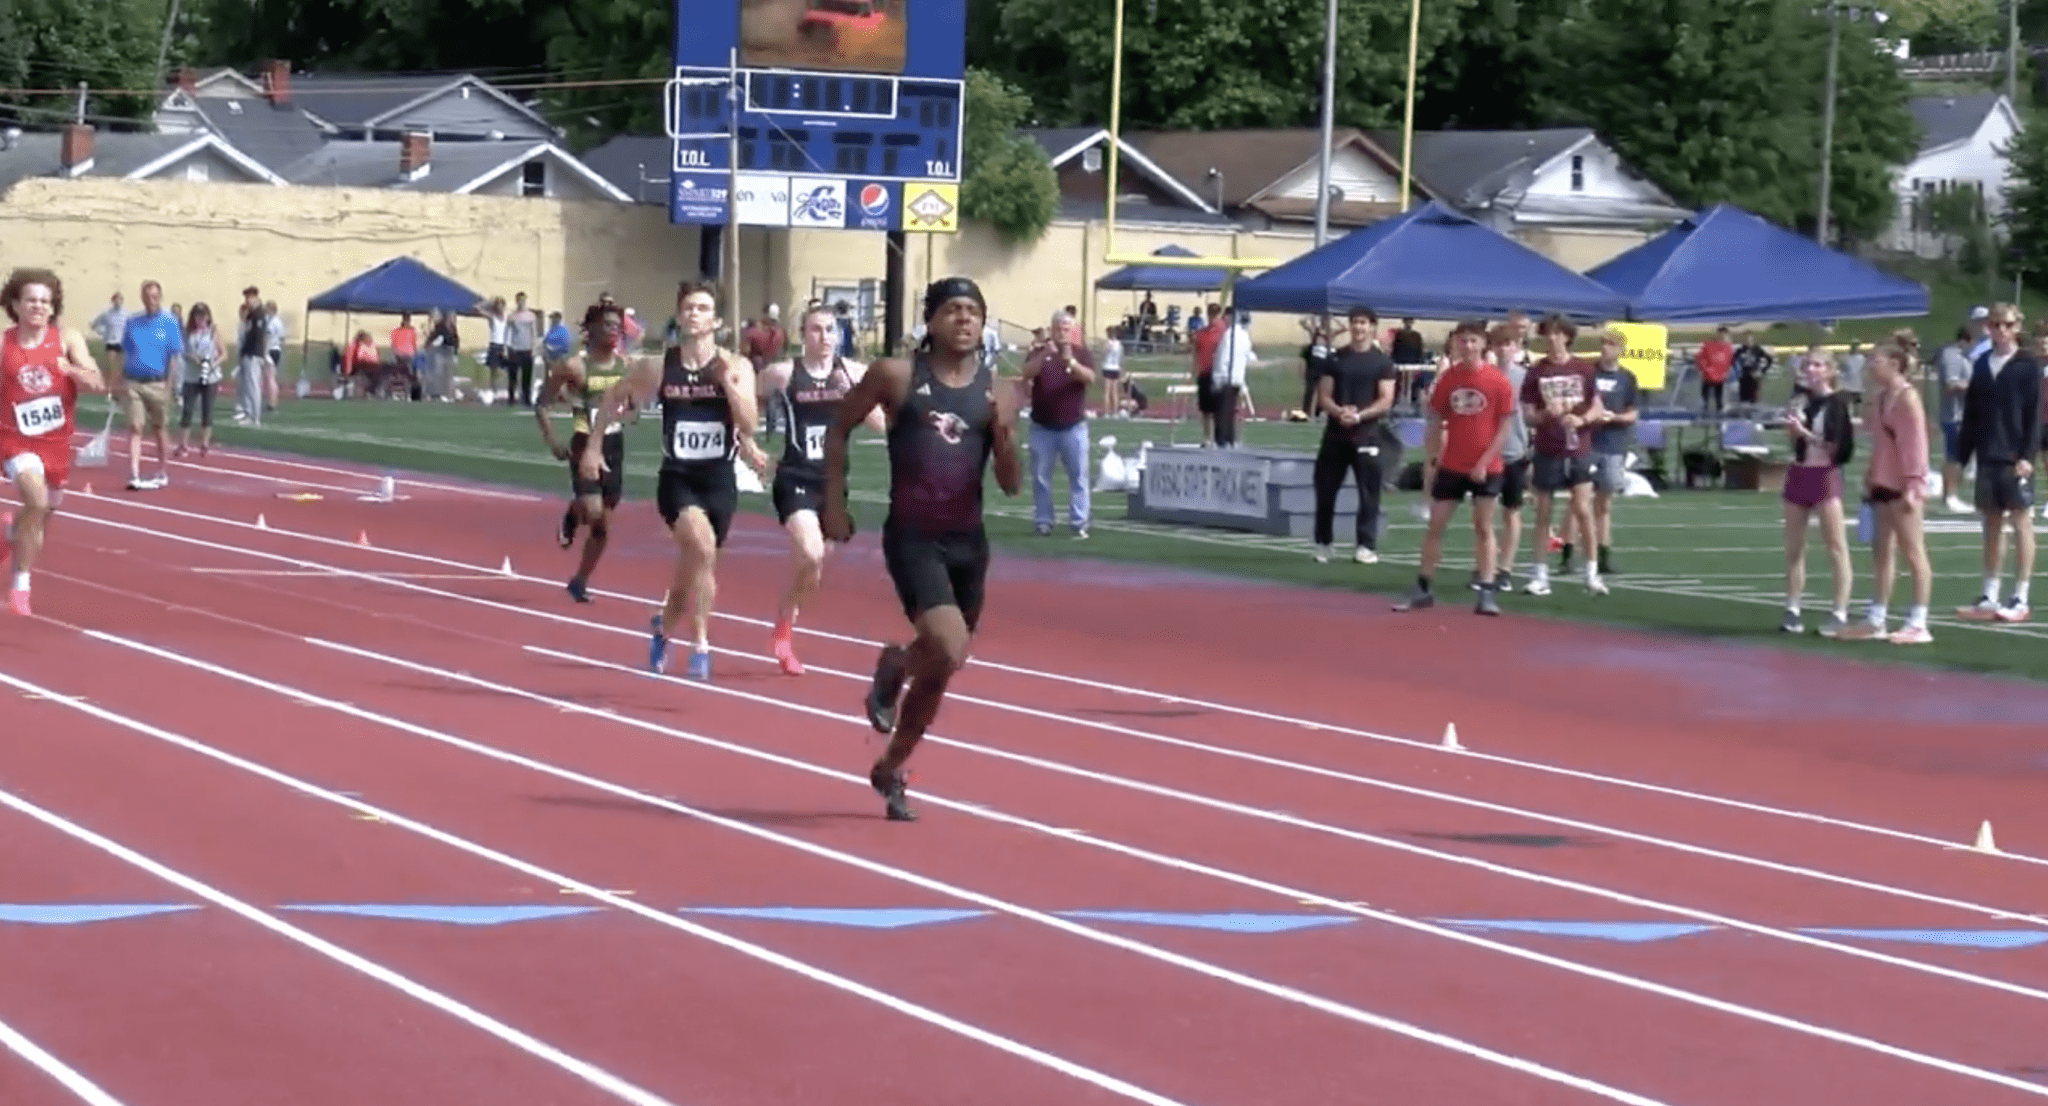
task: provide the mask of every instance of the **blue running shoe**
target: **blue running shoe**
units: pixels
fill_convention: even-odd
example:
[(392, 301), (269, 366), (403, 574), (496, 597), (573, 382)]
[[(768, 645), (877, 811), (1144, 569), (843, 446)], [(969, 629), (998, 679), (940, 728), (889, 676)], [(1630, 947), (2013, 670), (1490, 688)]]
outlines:
[(706, 649), (701, 651), (693, 651), (690, 656), (686, 673), (688, 679), (701, 682), (708, 682), (711, 677), (711, 652)]
[(651, 620), (651, 632), (649, 659), (650, 670), (657, 673), (664, 672), (668, 647), (668, 640), (662, 630), (662, 619), (660, 614), (656, 614)]
[(573, 578), (566, 585), (567, 592), (577, 603), (589, 603), (587, 584), (582, 578)]

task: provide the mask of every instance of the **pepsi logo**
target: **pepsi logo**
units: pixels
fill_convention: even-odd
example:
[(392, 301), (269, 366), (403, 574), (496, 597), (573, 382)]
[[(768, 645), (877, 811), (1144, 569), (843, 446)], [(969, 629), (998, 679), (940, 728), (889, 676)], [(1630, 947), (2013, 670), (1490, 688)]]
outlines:
[(888, 190), (880, 184), (871, 182), (864, 185), (859, 192), (858, 199), (861, 212), (868, 217), (880, 217), (886, 214), (891, 206)]

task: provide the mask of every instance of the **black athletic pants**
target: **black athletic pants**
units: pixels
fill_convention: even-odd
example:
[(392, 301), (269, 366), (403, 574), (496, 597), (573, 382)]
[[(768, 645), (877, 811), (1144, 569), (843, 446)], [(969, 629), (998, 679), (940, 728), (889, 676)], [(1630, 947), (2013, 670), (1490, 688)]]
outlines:
[(1238, 385), (1215, 387), (1215, 410), (1213, 415), (1214, 445), (1220, 448), (1234, 447), (1238, 440), (1237, 430), (1239, 415), (1240, 389)]
[(1325, 546), (1333, 544), (1335, 503), (1347, 473), (1353, 476), (1357, 487), (1356, 543), (1363, 548), (1375, 549), (1378, 536), (1383, 475), (1378, 448), (1370, 445), (1362, 447), (1343, 436), (1325, 434), (1315, 459), (1313, 473), (1315, 500), (1313, 539), (1315, 544)]

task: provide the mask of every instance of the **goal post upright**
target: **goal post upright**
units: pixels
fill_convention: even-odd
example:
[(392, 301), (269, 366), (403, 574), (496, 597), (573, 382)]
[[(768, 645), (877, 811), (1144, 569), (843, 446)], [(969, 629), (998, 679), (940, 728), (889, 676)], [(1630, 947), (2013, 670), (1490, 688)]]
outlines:
[(1284, 259), (1243, 257), (1233, 255), (1184, 257), (1122, 252), (1117, 249), (1117, 212), (1125, 9), (1125, 0), (1114, 0), (1113, 9), (1111, 100), (1109, 114), (1105, 212), (1106, 222), (1103, 261), (1109, 265), (1139, 265), (1184, 268), (1222, 268), (1229, 273), (1225, 291), (1241, 270), (1272, 269), (1284, 264)]

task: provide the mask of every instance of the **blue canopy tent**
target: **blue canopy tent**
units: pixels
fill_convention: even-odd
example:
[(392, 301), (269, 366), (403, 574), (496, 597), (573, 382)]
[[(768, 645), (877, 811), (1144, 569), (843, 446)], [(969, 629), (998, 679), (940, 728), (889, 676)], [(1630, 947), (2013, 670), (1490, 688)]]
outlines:
[[(345, 345), (354, 314), (429, 314), (437, 310), (476, 317), (482, 314), (483, 296), (410, 257), (397, 257), (375, 266), (308, 300), (305, 308), (308, 315), (316, 311), (345, 314), (343, 329)], [(299, 391), (302, 397), (307, 394), (310, 359), (310, 328), (306, 328), (302, 346)], [(332, 348), (332, 364), (338, 367), (340, 345)]]
[(1575, 319), (1595, 321), (1619, 317), (1626, 307), (1621, 296), (1528, 247), (1434, 201), (1352, 233), (1236, 286), (1232, 299), (1239, 310), (1342, 315), (1358, 305), (1374, 309), (1380, 316), (1443, 319), (1495, 316), (1517, 309), (1533, 314), (1558, 313)]
[[(1122, 267), (1098, 279), (1095, 287), (1100, 290), (1155, 291), (1181, 293), (1219, 292), (1230, 275), (1222, 268), (1192, 268), (1179, 266), (1134, 264)], [(1171, 244), (1152, 251), (1154, 256), (1164, 256), (1192, 258), (1200, 255), (1183, 247)]]
[(460, 314), (480, 315), (484, 297), (410, 257), (395, 257), (308, 300), (307, 311), (381, 314), (424, 313), (442, 310)]
[(1925, 316), (1930, 304), (1925, 286), (1885, 272), (1731, 205), (1719, 205), (1702, 210), (1647, 242), (1595, 268), (1586, 275), (1625, 298), (1629, 318), (1652, 322), (1711, 323), (1802, 321), (1830, 322), (1841, 319)]

